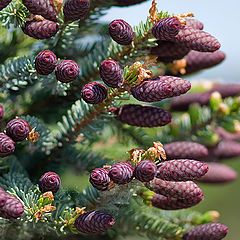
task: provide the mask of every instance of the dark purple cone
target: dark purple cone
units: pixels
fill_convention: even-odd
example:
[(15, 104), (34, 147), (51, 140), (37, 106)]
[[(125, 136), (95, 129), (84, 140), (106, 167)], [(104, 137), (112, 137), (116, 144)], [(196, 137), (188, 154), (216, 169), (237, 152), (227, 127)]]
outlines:
[(166, 59), (170, 62), (174, 60), (181, 59), (187, 54), (189, 53), (190, 49), (172, 42), (168, 41), (156, 41), (158, 42), (158, 46), (150, 49), (150, 54), (158, 56), (158, 60), (161, 61), (161, 60), (165, 62)]
[(54, 193), (55, 193), (59, 190), (61, 183), (59, 176), (56, 173), (52, 172), (46, 172), (40, 177), (39, 182), (39, 188), (42, 193), (46, 192), (51, 191)]
[(5, 204), (7, 200), (7, 196), (5, 191), (2, 189), (0, 192), (0, 208), (2, 208)]
[(223, 140), (215, 147), (210, 150), (210, 153), (219, 158), (223, 159), (228, 158), (232, 158), (240, 156), (240, 144), (238, 142), (232, 141)]
[(167, 160), (178, 159), (193, 159), (198, 160), (208, 155), (208, 151), (206, 147), (198, 143), (192, 142), (173, 142), (163, 146), (164, 149), (167, 157)]
[(174, 198), (170, 197), (166, 197), (162, 195), (158, 194), (154, 194), (152, 199), (151, 200), (152, 206), (162, 209), (167, 210), (176, 210), (188, 208), (192, 207), (196, 205), (203, 200), (204, 196), (205, 195), (201, 194), (193, 198), (179, 199)]
[(108, 177), (109, 171), (107, 169), (101, 168), (97, 168), (92, 171), (91, 170), (90, 178), (89, 180), (92, 185), (97, 189), (101, 191), (103, 191), (107, 190), (110, 182), (110, 180), (109, 175)]
[(208, 104), (210, 99), (211, 93), (207, 92), (203, 93), (189, 93), (185, 95), (181, 96), (178, 97), (173, 99), (170, 104), (170, 109), (176, 111), (184, 111), (188, 110), (189, 106), (194, 103), (197, 103), (202, 106)]
[(9, 137), (3, 133), (0, 133), (0, 157), (2, 158), (12, 154), (14, 152), (15, 148), (15, 142)]
[(79, 74), (80, 70), (78, 65), (75, 61), (69, 60), (62, 60), (57, 66), (55, 70), (55, 74), (57, 79), (58, 80), (64, 83), (68, 83), (73, 81), (76, 80)]
[(146, 1), (148, 0), (115, 0), (116, 4), (115, 5), (117, 6), (124, 7), (133, 5), (141, 3)]
[(43, 50), (36, 56), (35, 61), (35, 68), (38, 74), (43, 75), (47, 75), (53, 72), (57, 64), (57, 59), (56, 55), (52, 52), (48, 50)]
[(12, 0), (1, 0), (0, 5), (0, 11), (6, 7), (7, 7), (7, 5), (11, 3)]
[(155, 23), (152, 29), (152, 33), (154, 37), (160, 40), (170, 40), (174, 38), (178, 33), (181, 27), (181, 23), (177, 19), (173, 17), (171, 17), (167, 18), (161, 19)]
[(129, 104), (121, 107), (115, 112), (116, 114), (116, 119), (122, 122), (133, 126), (144, 127), (154, 127), (163, 126), (171, 122), (172, 117), (171, 114), (164, 110), (158, 107), (154, 106), (146, 105)]
[(186, 74), (188, 74), (196, 72), (200, 70), (212, 67), (217, 65), (222, 62), (225, 58), (226, 56), (223, 52), (219, 51), (211, 52), (201, 52), (193, 51), (193, 50), (183, 59), (185, 59), (187, 63), (186, 70)]
[(193, 180), (205, 175), (208, 171), (208, 165), (205, 163), (199, 161), (184, 159), (178, 159), (180, 160), (175, 160), (165, 161), (159, 164), (158, 170), (156, 174), (156, 178), (159, 178), (168, 181), (186, 181)]
[(222, 98), (231, 97), (233, 97), (240, 94), (240, 84), (220, 84), (210, 90), (209, 92), (211, 92), (211, 93), (215, 91), (217, 91), (221, 94)]
[(228, 231), (228, 227), (222, 224), (218, 223), (206, 223), (208, 224), (203, 224), (193, 228), (188, 232), (184, 234), (182, 239), (185, 240), (220, 240), (224, 238), (227, 235)]
[(53, 3), (52, 0), (22, 0), (22, 2), (32, 14), (44, 16), (43, 17), (48, 20), (55, 21), (57, 20), (57, 13), (56, 8), (55, 8)]
[(186, 26), (189, 27), (193, 28), (194, 29), (203, 30), (204, 26), (205, 25), (201, 22), (195, 19), (186, 19)]
[(7, 123), (6, 130), (6, 134), (10, 137), (11, 137), (13, 141), (18, 142), (26, 140), (26, 139), (28, 136), (30, 130), (29, 127), (28, 123), (25, 120), (18, 118), (14, 119), (13, 119)]
[(155, 193), (163, 195), (167, 197), (171, 197), (179, 199), (191, 198), (195, 198), (196, 197), (203, 194), (200, 188), (193, 182), (192, 181), (180, 182), (166, 181), (159, 179), (155, 177), (153, 180), (145, 184), (146, 187)]
[(112, 59), (108, 59), (101, 62), (101, 64), (99, 68), (99, 73), (104, 83), (108, 86), (113, 88), (117, 88), (120, 87), (123, 81), (123, 72), (120, 66), (117, 62)]
[(59, 28), (58, 24), (52, 21), (47, 20), (39, 21), (33, 20), (25, 23), (25, 24), (22, 28), (23, 32), (27, 35), (33, 38), (38, 39), (46, 39), (50, 38), (56, 34), (58, 32)]
[(64, 5), (63, 10), (64, 16), (66, 21), (73, 21), (78, 20), (85, 16), (88, 12), (90, 8), (90, 0), (66, 0), (66, 1)]
[(126, 184), (130, 182), (132, 180), (133, 176), (133, 167), (127, 162), (119, 162), (115, 164), (114, 164), (111, 168), (109, 172), (109, 176), (114, 183), (119, 184)]
[(96, 234), (104, 232), (108, 230), (115, 222), (113, 217), (107, 213), (99, 211), (90, 211), (92, 212), (88, 212), (81, 215), (76, 219), (74, 225), (79, 232), (87, 234)]
[(91, 82), (93, 83), (89, 83), (84, 86), (81, 91), (81, 95), (84, 101), (91, 104), (97, 104), (102, 103), (107, 96), (107, 88), (103, 85), (96, 82)]
[(190, 90), (191, 86), (191, 83), (187, 81), (177, 77), (169, 76), (161, 76), (150, 79), (146, 79), (140, 84), (135, 87), (132, 87), (131, 90), (133, 97), (140, 101), (147, 102), (157, 102), (167, 98), (178, 96), (185, 93)]
[(115, 19), (117, 20), (113, 20), (109, 25), (109, 33), (113, 40), (122, 45), (127, 45), (131, 44), (134, 38), (134, 33), (132, 28), (128, 23), (121, 19)]
[(0, 118), (1, 120), (4, 116), (4, 109), (2, 105), (0, 103)]
[(136, 179), (142, 182), (147, 182), (153, 180), (155, 175), (157, 171), (157, 167), (155, 163), (149, 160), (142, 160), (135, 166), (133, 174)]
[(209, 169), (206, 175), (205, 175), (198, 179), (197, 180), (201, 182), (208, 183), (225, 183), (233, 181), (236, 179), (237, 179), (237, 172), (236, 172), (231, 168), (225, 165), (217, 163), (207, 163)]
[(199, 51), (202, 52), (213, 52), (219, 49), (221, 45), (220, 44), (213, 36), (201, 30), (190, 28), (192, 27), (185, 27), (180, 29), (179, 33), (174, 37), (173, 41), (184, 46), (193, 50)]

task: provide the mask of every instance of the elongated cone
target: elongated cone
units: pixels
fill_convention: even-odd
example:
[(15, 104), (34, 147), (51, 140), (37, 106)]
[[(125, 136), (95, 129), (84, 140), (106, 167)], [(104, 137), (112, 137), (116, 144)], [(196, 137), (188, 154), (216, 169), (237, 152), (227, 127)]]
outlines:
[(240, 84), (220, 84), (216, 86), (210, 90), (208, 91), (210, 92), (214, 92), (216, 91), (220, 93), (222, 97), (223, 98), (236, 96), (240, 94)]
[(27, 35), (33, 38), (38, 39), (46, 39), (50, 38), (56, 34), (58, 32), (59, 28), (58, 24), (52, 21), (46, 20), (39, 21), (33, 20), (31, 21), (27, 21), (23, 27), (22, 28), (23, 32)]
[(228, 140), (235, 141), (240, 139), (240, 132), (235, 133), (231, 133), (225, 130), (224, 128), (219, 127), (215, 130), (215, 134), (216, 133), (220, 136), (222, 140)]
[(109, 176), (112, 181), (117, 184), (124, 184), (128, 183), (132, 180), (133, 176), (133, 167), (127, 162), (119, 162), (115, 164), (114, 164), (109, 171)]
[(167, 98), (178, 96), (185, 93), (190, 90), (191, 86), (191, 83), (187, 81), (177, 77), (169, 76), (160, 76), (150, 79), (145, 79), (141, 84), (136, 86), (136, 87), (131, 88), (131, 92), (134, 98), (135, 98), (140, 101), (147, 102), (157, 102)]
[(151, 200), (152, 206), (162, 209), (167, 210), (176, 210), (188, 208), (192, 207), (196, 205), (203, 200), (204, 196), (205, 195), (201, 194), (193, 198), (179, 199), (168, 197), (158, 194), (154, 193), (153, 198)]
[(15, 150), (15, 142), (9, 137), (3, 133), (0, 133), (0, 157), (2, 158), (12, 154)]
[(161, 19), (155, 23), (152, 29), (152, 33), (154, 37), (160, 40), (171, 40), (178, 34), (181, 27), (181, 24), (178, 19), (177, 19), (173, 17), (168, 17), (170, 18), (165, 18)]
[(103, 191), (107, 190), (108, 186), (110, 182), (110, 177), (108, 176), (109, 172), (107, 169), (101, 168), (97, 168), (93, 170), (90, 175), (90, 179), (89, 180), (92, 185), (97, 189), (101, 191)]
[(195, 19), (186, 19), (186, 26), (189, 27), (193, 28), (194, 29), (203, 30), (204, 26), (205, 25), (201, 22)]
[(238, 142), (227, 140), (222, 140), (217, 146), (210, 150), (211, 153), (215, 156), (222, 159), (228, 158), (232, 158), (240, 156), (240, 144)]
[(208, 224), (203, 224), (193, 228), (188, 232), (183, 235), (183, 240), (220, 240), (224, 238), (227, 235), (228, 231), (228, 227), (222, 224), (218, 223), (206, 223)]
[(133, 174), (136, 179), (142, 182), (147, 182), (153, 180), (155, 175), (157, 171), (157, 167), (155, 163), (149, 160), (142, 160), (135, 166)]
[(184, 74), (188, 74), (196, 72), (200, 70), (212, 67), (217, 65), (222, 62), (225, 58), (226, 57), (225, 53), (221, 52), (222, 51), (208, 52), (200, 52), (194, 51), (192, 50), (184, 59), (186, 60), (187, 64), (186, 69), (186, 73)]
[(202, 52), (213, 52), (219, 49), (221, 45), (220, 44), (216, 38), (215, 38), (211, 35), (201, 30), (190, 28), (192, 27), (185, 27), (180, 29), (179, 33), (176, 35), (172, 41), (194, 50)]
[(207, 164), (209, 168), (208, 172), (205, 175), (198, 179), (196, 180), (198, 181), (206, 183), (227, 183), (235, 180), (236, 178), (237, 180), (237, 172), (236, 172), (231, 168), (225, 165), (217, 163), (209, 163), (211, 162), (207, 163)]
[(115, 112), (116, 116), (116, 119), (122, 122), (133, 126), (144, 127), (152, 127), (163, 126), (171, 122), (172, 117), (171, 114), (164, 110), (158, 107), (145, 105), (139, 105), (129, 104), (121, 107)]
[(192, 142), (186, 142), (182, 141), (184, 142), (174, 142), (167, 144), (166, 143), (163, 147), (165, 151), (167, 158), (167, 160), (178, 159), (193, 159), (198, 160), (208, 155), (208, 151), (206, 147), (198, 143)]
[(90, 211), (92, 212), (88, 212), (81, 215), (76, 219), (74, 224), (78, 231), (82, 233), (89, 234), (96, 234), (104, 232), (108, 230), (115, 222), (113, 217), (109, 214), (104, 212), (98, 211)]
[(52, 0), (22, 0), (22, 2), (32, 14), (39, 15), (43, 16), (44, 18), (49, 20), (52, 21), (56, 21), (57, 19), (57, 11), (54, 5)]
[(145, 184), (146, 187), (155, 193), (163, 195), (167, 197), (171, 197), (179, 199), (191, 198), (195, 198), (196, 197), (203, 194), (200, 188), (193, 182), (192, 181), (180, 182), (166, 181), (159, 179), (155, 177), (153, 180)]
[(0, 11), (3, 9), (8, 6), (8, 4), (12, 2), (12, 0), (1, 0), (0, 5)]
[(208, 165), (205, 163), (199, 161), (184, 159), (180, 159), (178, 160), (172, 160), (163, 162), (159, 164), (158, 170), (156, 174), (156, 178), (158, 178), (169, 181), (187, 181), (197, 179), (205, 175), (208, 171)]

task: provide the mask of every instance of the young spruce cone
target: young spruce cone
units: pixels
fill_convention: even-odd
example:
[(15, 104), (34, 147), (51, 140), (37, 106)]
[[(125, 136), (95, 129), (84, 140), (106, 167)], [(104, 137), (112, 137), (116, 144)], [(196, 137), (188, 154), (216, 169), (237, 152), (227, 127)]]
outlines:
[(118, 88), (122, 84), (123, 80), (123, 72), (120, 66), (117, 62), (112, 59), (108, 59), (101, 62), (101, 64), (99, 68), (99, 72), (102, 79), (105, 84), (110, 87), (114, 88)]
[(181, 27), (181, 24), (179, 20), (173, 17), (168, 17), (170, 18), (165, 18), (161, 19), (155, 23), (152, 29), (152, 33), (154, 37), (160, 40), (172, 40), (178, 33)]
[(15, 148), (15, 142), (9, 137), (3, 133), (0, 133), (0, 157), (2, 158), (12, 154), (14, 152)]
[(179, 33), (174, 37), (173, 41), (184, 46), (193, 50), (199, 51), (202, 52), (213, 52), (219, 49), (221, 45), (220, 44), (217, 40), (217, 39), (212, 36), (209, 34), (201, 30), (190, 28), (192, 27), (185, 27), (180, 29)]
[(57, 12), (52, 0), (22, 0), (22, 2), (32, 14), (44, 16), (43, 17), (46, 19), (52, 21), (56, 21), (57, 19)]
[(24, 141), (28, 136), (30, 130), (29, 127), (28, 123), (25, 120), (18, 118), (14, 119), (13, 119), (7, 123), (6, 130), (6, 134), (10, 137), (11, 137), (13, 141), (17, 142)]
[(61, 183), (59, 176), (56, 173), (52, 172), (46, 172), (40, 177), (39, 182), (39, 188), (42, 193), (44, 193), (50, 191), (54, 193), (55, 193), (59, 190)]
[(2, 105), (0, 103), (0, 121), (4, 116), (4, 109)]
[(116, 119), (123, 123), (125, 123), (133, 126), (144, 127), (152, 127), (163, 126), (171, 122), (172, 117), (171, 114), (164, 110), (158, 107), (154, 106), (146, 105), (129, 104), (121, 107), (115, 112), (116, 114)]
[(193, 198), (203, 194), (200, 188), (195, 183), (191, 181), (181, 182), (166, 181), (156, 178), (156, 177), (151, 181), (145, 184), (145, 186), (152, 191), (158, 194), (165, 195), (163, 196), (176, 198), (178, 199)]
[(99, 83), (95, 82), (91, 82), (93, 83), (89, 83), (84, 86), (81, 91), (81, 95), (84, 101), (91, 104), (97, 104), (102, 103), (107, 96), (107, 88), (103, 85)]
[(4, 206), (7, 200), (6, 193), (5, 195), (6, 191), (5, 193), (4, 189), (1, 188), (0, 193), (0, 209)]
[(151, 200), (152, 206), (162, 209), (167, 210), (175, 210), (188, 208), (192, 207), (196, 205), (203, 200), (204, 196), (205, 195), (201, 194), (195, 197), (191, 198), (181, 199), (177, 199), (172, 197), (168, 197), (158, 194), (155, 193), (152, 198)]
[(223, 99), (224, 98), (229, 97), (233, 97), (239, 95), (240, 93), (240, 84), (220, 84), (216, 86), (209, 91), (210, 93), (211, 91), (211, 93), (216, 91), (220, 93)]
[(149, 160), (142, 160), (135, 166), (133, 174), (136, 179), (142, 182), (148, 182), (154, 179), (154, 177), (157, 171), (157, 167), (155, 163)]
[(222, 62), (225, 58), (225, 54), (224, 53), (220, 51), (210, 52), (200, 52), (194, 51), (192, 50), (184, 59), (186, 60), (187, 64), (186, 69), (186, 73), (184, 74), (188, 74), (196, 72), (200, 70), (212, 67), (217, 65)]
[(206, 183), (225, 183), (233, 181), (237, 178), (237, 173), (231, 168), (225, 165), (217, 163), (209, 163), (211, 162), (207, 163), (207, 164), (209, 168), (208, 172), (205, 175), (198, 179), (196, 180), (198, 181)]
[(47, 75), (53, 72), (57, 64), (57, 59), (56, 55), (52, 52), (48, 50), (43, 50), (36, 56), (35, 61), (35, 68), (38, 74), (43, 75)]
[(205, 25), (201, 22), (195, 19), (186, 19), (186, 26), (189, 27), (193, 28), (194, 29), (203, 30), (204, 26)]
[(92, 185), (97, 189), (101, 191), (104, 191), (108, 189), (108, 186), (110, 182), (109, 171), (107, 169), (101, 168), (97, 168), (92, 171), (91, 170), (90, 178), (89, 180)]
[(187, 92), (191, 87), (191, 83), (187, 81), (177, 77), (169, 76), (161, 76), (150, 79), (146, 79), (140, 84), (135, 87), (132, 87), (131, 90), (133, 97), (140, 101), (147, 102), (157, 102), (167, 98), (178, 96)]
[(129, 6), (141, 3), (147, 0), (115, 0), (117, 4), (116, 3), (117, 6), (126, 7), (124, 6)]
[(122, 45), (127, 45), (131, 44), (134, 38), (134, 33), (131, 26), (128, 23), (121, 19), (115, 19), (117, 20), (113, 20), (109, 25), (109, 33), (113, 40)]
[(7, 7), (8, 4), (11, 3), (12, 0), (1, 0), (0, 5), (0, 11), (6, 7)]
[(68, 83), (73, 81), (76, 80), (79, 74), (80, 70), (78, 65), (75, 61), (71, 60), (62, 60), (57, 66), (55, 70), (55, 74), (57, 79), (58, 80), (64, 83)]
[(133, 176), (133, 167), (127, 162), (119, 162), (115, 164), (114, 164), (111, 168), (109, 172), (109, 176), (112, 181), (117, 184), (124, 184), (128, 183), (132, 180)]
[(175, 160), (165, 161), (159, 164), (158, 170), (156, 174), (156, 178), (159, 178), (168, 181), (186, 181), (193, 180), (205, 175), (208, 171), (208, 165), (205, 163), (199, 161), (184, 159), (178, 159), (180, 160)]
[(198, 160), (208, 155), (208, 151), (206, 147), (198, 143), (192, 142), (173, 142), (163, 146), (164, 149), (168, 160), (177, 159), (193, 159)]
[(90, 8), (90, 0), (66, 0), (66, 1), (64, 5), (63, 10), (64, 16), (66, 21), (73, 21), (78, 20), (85, 16), (88, 12)]
[(81, 215), (76, 219), (74, 225), (79, 232), (87, 234), (96, 234), (104, 232), (108, 230), (115, 222), (113, 217), (107, 213), (99, 211), (90, 211), (92, 212), (88, 212)]
[(27, 35), (33, 38), (38, 39), (46, 39), (50, 38), (56, 34), (58, 32), (59, 28), (58, 24), (52, 21), (46, 20), (39, 21), (33, 20), (25, 23), (25, 24), (22, 28), (23, 32)]
[(195, 227), (193, 228), (188, 232), (183, 235), (183, 240), (220, 240), (224, 238), (227, 235), (228, 231), (228, 227), (222, 224), (218, 223), (206, 223), (208, 224), (203, 224)]

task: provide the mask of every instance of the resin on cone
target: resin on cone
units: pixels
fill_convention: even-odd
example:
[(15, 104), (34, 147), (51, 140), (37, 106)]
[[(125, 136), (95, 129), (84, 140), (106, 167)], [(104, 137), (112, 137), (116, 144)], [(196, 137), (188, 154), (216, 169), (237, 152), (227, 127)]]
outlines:
[(225, 165), (217, 163), (213, 163), (209, 162), (207, 164), (209, 168), (208, 172), (205, 175), (198, 179), (197, 180), (201, 182), (208, 183), (227, 183), (236, 180), (238, 175), (233, 169)]
[(0, 11), (6, 7), (9, 5), (7, 4), (9, 4), (13, 1), (11, 0), (1, 0), (0, 5)]
[(60, 81), (60, 82), (67, 83), (71, 82), (77, 79), (80, 71), (78, 64), (75, 61), (71, 60), (62, 60), (57, 66), (55, 70), (56, 79)]
[(98, 234), (104, 232), (106, 232), (109, 228), (113, 226), (115, 222), (113, 217), (109, 214), (104, 212), (98, 211), (90, 211), (92, 212), (88, 212), (81, 215), (75, 220), (74, 225), (79, 232), (87, 234)]
[(109, 25), (109, 33), (113, 40), (122, 45), (127, 45), (131, 44), (134, 39), (134, 33), (132, 28), (128, 23), (121, 19), (115, 19), (117, 20), (113, 20)]
[(3, 133), (0, 133), (0, 156), (1, 158), (11, 155), (15, 150), (15, 142), (8, 136)]
[(129, 183), (132, 180), (133, 176), (133, 167), (127, 162), (119, 162), (115, 164), (111, 167), (111, 168), (109, 172), (109, 176), (112, 181), (117, 184), (125, 184)]
[(53, 72), (57, 64), (57, 59), (56, 55), (52, 52), (48, 50), (43, 50), (36, 56), (35, 61), (35, 68), (38, 74), (43, 75), (47, 75)]
[(165, 195), (163, 196), (176, 198), (178, 199), (193, 198), (203, 194), (200, 188), (195, 183), (191, 181), (181, 182), (166, 181), (156, 178), (156, 177), (151, 181), (145, 184), (145, 186), (152, 191), (158, 194)]
[(206, 223), (208, 224), (203, 224), (195, 227), (193, 228), (188, 232), (184, 234), (182, 239), (185, 240), (220, 240), (224, 238), (227, 235), (228, 231), (228, 227), (222, 224), (218, 223)]
[(23, 32), (27, 35), (33, 38), (38, 39), (47, 39), (52, 37), (58, 32), (59, 28), (58, 24), (52, 21), (46, 20), (39, 21), (33, 20), (31, 21), (27, 21), (23, 27), (22, 28)]
[(147, 182), (153, 180), (155, 175), (157, 171), (157, 167), (155, 163), (149, 160), (142, 160), (135, 166), (133, 174), (136, 179), (142, 182)]
[(63, 10), (64, 16), (66, 21), (73, 21), (78, 20), (84, 17), (89, 12), (90, 6), (90, 0), (66, 0), (64, 5)]
[(198, 160), (208, 155), (208, 149), (204, 146), (198, 143), (194, 142), (171, 142), (173, 143), (165, 144), (163, 147), (164, 149), (168, 160), (177, 159), (193, 159)]
[(99, 73), (104, 83), (108, 86), (114, 88), (116, 88), (120, 87), (123, 81), (123, 71), (118, 63), (112, 59), (109, 59), (102, 61), (100, 66), (99, 69)]
[(39, 15), (43, 16), (44, 18), (52, 21), (56, 21), (57, 19), (57, 11), (54, 5), (52, 0), (22, 0), (22, 2), (32, 14)]
[(107, 169), (101, 168), (97, 168), (92, 171), (91, 170), (90, 178), (89, 180), (92, 185), (97, 189), (101, 191), (103, 191), (107, 190), (110, 183), (109, 171)]
[(39, 188), (42, 193), (44, 193), (50, 191), (54, 193), (55, 193), (59, 190), (61, 183), (59, 176), (56, 173), (52, 172), (46, 172), (40, 177), (39, 182)]
[(168, 17), (170, 18), (163, 18), (156, 22), (152, 28), (152, 33), (154, 37), (160, 40), (172, 40), (178, 33), (181, 27), (181, 24), (178, 19), (177, 19), (173, 17)]
[(144, 127), (152, 127), (163, 126), (171, 122), (172, 117), (171, 114), (164, 110), (158, 107), (154, 106), (146, 105), (129, 104), (121, 107), (115, 112), (116, 116), (116, 119), (123, 123), (125, 123), (133, 126)]
[(186, 26), (189, 27), (193, 28), (194, 29), (203, 30), (204, 26), (205, 25), (201, 22), (195, 19), (186, 19)]
[(190, 90), (191, 86), (191, 83), (187, 81), (177, 77), (169, 76), (160, 76), (150, 79), (146, 79), (140, 84), (135, 87), (132, 87), (131, 90), (133, 97), (140, 101), (147, 102), (157, 102), (167, 98), (178, 96), (185, 93)]
[(95, 82), (91, 82), (93, 83), (89, 83), (84, 86), (81, 91), (81, 95), (84, 101), (91, 104), (97, 104), (102, 103), (107, 96), (107, 88), (103, 85), (99, 83)]
[(188, 208), (195, 206), (203, 200), (204, 196), (205, 195), (201, 194), (197, 196), (192, 198), (180, 199), (175, 198), (171, 197), (168, 197), (158, 194), (155, 193), (152, 198), (151, 200), (152, 206), (165, 210), (176, 210)]

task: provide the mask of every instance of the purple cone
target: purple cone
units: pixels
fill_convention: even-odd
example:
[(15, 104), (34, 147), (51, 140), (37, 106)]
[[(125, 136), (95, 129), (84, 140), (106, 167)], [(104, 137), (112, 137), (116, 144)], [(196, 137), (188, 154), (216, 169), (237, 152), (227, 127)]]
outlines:
[(186, 19), (186, 26), (189, 27), (193, 28), (194, 29), (203, 30), (204, 26), (205, 25), (201, 22), (195, 19)]
[(109, 176), (112, 181), (117, 184), (125, 184), (129, 183), (132, 180), (133, 176), (133, 167), (127, 162), (119, 162), (115, 164), (111, 167), (111, 168), (109, 172)]
[(97, 168), (92, 171), (91, 170), (90, 178), (89, 180), (92, 185), (97, 189), (101, 191), (103, 191), (107, 190), (110, 182), (110, 180), (109, 175), (108, 177), (109, 171), (107, 169), (101, 168)]
[(0, 103), (0, 118), (1, 120), (4, 116), (4, 109), (2, 105)]
[(136, 179), (142, 182), (147, 182), (153, 180), (155, 175), (157, 171), (157, 167), (155, 163), (149, 160), (142, 160), (135, 166), (133, 174)]
[(12, 154), (15, 150), (15, 142), (9, 137), (3, 133), (0, 133), (0, 157), (2, 158)]
[(12, 0), (1, 0), (0, 5), (0, 11), (3, 9), (8, 6), (8, 4), (12, 2)]
[(42, 193), (46, 192), (51, 191), (54, 193), (55, 193), (59, 190), (61, 183), (59, 176), (56, 173), (52, 172), (46, 172), (40, 177), (39, 182), (39, 188)]

